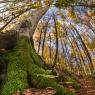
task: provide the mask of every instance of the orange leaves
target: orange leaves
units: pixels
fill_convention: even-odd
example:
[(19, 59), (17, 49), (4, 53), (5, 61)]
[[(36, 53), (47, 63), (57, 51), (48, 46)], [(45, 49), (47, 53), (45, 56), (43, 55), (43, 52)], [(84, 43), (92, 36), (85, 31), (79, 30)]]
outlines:
[(74, 11), (72, 10), (68, 10), (67, 12), (67, 16), (72, 19), (76, 19), (76, 15)]

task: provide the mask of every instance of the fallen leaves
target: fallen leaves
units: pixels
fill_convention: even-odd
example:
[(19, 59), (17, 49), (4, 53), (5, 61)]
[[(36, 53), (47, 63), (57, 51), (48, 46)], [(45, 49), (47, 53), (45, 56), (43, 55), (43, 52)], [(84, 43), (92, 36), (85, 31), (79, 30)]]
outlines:
[(17, 90), (15, 94), (12, 95), (53, 95), (57, 92), (51, 87), (47, 87), (46, 89), (39, 89), (31, 88), (25, 89), (23, 93), (21, 94), (19, 90)]

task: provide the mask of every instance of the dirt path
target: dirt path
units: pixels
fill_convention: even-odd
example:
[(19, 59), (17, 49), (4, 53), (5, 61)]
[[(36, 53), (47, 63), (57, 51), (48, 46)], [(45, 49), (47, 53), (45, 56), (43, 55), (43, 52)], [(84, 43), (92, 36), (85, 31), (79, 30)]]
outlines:
[(80, 82), (81, 87), (80, 91), (76, 94), (78, 95), (95, 95), (95, 80), (87, 79), (79, 79), (79, 84)]

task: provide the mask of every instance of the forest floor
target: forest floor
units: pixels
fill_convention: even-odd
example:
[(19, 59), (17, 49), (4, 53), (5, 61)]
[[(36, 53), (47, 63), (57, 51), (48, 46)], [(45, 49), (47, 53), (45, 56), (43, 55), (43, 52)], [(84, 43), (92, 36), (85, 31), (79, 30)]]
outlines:
[[(56, 92), (53, 88), (49, 87), (45, 89), (41, 89), (31, 88), (25, 89), (25, 90), (22, 95), (54, 95)], [(19, 91), (18, 91), (14, 94), (12, 95), (21, 95)]]
[(80, 95), (95, 95), (95, 80), (89, 79), (90, 78), (86, 79), (79, 79), (79, 83), (81, 86), (80, 90), (75, 94)]
[[(95, 80), (89, 79), (80, 79), (79, 78), (78, 83), (81, 87), (80, 89), (76, 91), (73, 87), (69, 86), (65, 88), (67, 91), (68, 92), (76, 92), (76, 95), (95, 95)], [(49, 87), (45, 89), (40, 89), (30, 88), (26, 89), (23, 93), (23, 95), (54, 95), (56, 92), (53, 88)], [(18, 91), (13, 95), (20, 95), (19, 91)]]

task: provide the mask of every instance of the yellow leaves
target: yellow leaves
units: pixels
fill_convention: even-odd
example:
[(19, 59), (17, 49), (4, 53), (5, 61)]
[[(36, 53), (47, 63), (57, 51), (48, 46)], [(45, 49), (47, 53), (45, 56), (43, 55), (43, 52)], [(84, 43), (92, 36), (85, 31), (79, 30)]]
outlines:
[(33, 37), (33, 38), (38, 40), (40, 37), (40, 33), (38, 32), (36, 32)]
[(77, 46), (75, 40), (73, 40), (72, 43), (73, 47), (76, 48), (77, 48)]
[(37, 26), (37, 28), (33, 36), (33, 39), (39, 40), (40, 39), (41, 29), (39, 26), (41, 25)]
[(45, 44), (44, 51), (44, 57), (46, 62), (49, 63), (49, 57), (50, 59), (49, 54), (49, 45), (47, 44)]
[(56, 13), (59, 17), (62, 13), (60, 11), (57, 11)]
[(39, 1), (35, 3), (35, 6), (42, 7), (42, 3)]
[(67, 12), (67, 16), (72, 19), (76, 19), (76, 15), (74, 11), (72, 10), (68, 10)]
[(87, 12), (88, 16), (92, 16), (95, 15), (94, 10), (88, 10)]
[(57, 21), (60, 22), (58, 24), (61, 26), (64, 22), (63, 18), (62, 20)]
[(54, 32), (51, 32), (50, 35), (53, 40), (55, 37)]
[(42, 31), (43, 27), (42, 22), (39, 22), (35, 31), (34, 36), (33, 34), (33, 39), (35, 39), (39, 40), (40, 39), (40, 35)]

